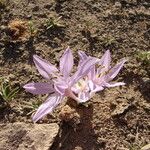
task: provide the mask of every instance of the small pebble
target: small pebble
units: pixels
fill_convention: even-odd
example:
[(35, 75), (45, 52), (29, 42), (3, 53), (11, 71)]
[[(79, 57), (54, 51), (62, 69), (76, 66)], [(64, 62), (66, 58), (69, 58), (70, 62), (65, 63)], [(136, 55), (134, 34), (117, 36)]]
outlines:
[(48, 4), (44, 5), (44, 8), (49, 9), (52, 7), (52, 4)]
[(33, 7), (32, 11), (35, 11), (33, 12), (38, 11), (39, 11), (39, 6), (34, 6), (36, 7)]
[(127, 136), (128, 140), (133, 141), (135, 140), (135, 136), (131, 134), (128, 134)]
[(122, 6), (120, 2), (115, 2), (115, 7), (120, 9)]
[(30, 14), (26, 16), (27, 19), (31, 19), (32, 17), (32, 15)]

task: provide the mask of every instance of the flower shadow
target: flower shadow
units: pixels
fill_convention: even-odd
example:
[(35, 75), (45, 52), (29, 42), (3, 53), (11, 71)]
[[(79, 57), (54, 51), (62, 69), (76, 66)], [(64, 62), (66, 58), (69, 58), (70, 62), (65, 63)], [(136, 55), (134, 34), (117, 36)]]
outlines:
[(92, 104), (88, 106), (82, 105), (78, 105), (76, 109), (76, 110), (80, 116), (80, 123), (76, 126), (72, 126), (67, 122), (63, 122), (60, 129), (59, 133), (56, 138), (55, 141), (52, 146), (49, 150), (73, 150), (77, 149), (88, 150), (98, 150), (99, 148), (97, 144), (97, 137), (95, 134), (92, 123), (93, 110), (93, 106)]

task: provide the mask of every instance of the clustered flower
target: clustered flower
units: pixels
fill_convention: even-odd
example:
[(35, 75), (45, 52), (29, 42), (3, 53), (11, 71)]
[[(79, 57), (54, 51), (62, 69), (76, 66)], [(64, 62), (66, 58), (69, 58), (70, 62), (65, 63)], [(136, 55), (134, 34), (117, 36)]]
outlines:
[(53, 65), (45, 60), (36, 55), (33, 56), (33, 60), (35, 64), (35, 65), (39, 72), (46, 80), (46, 82), (30, 83), (29, 83), (24, 86), (25, 90), (33, 94), (49, 94), (49, 95), (46, 101), (41, 105), (33, 116), (33, 121), (36, 122), (47, 114), (53, 111), (54, 108), (63, 101), (64, 97), (69, 97), (73, 99), (78, 103), (82, 103), (87, 101), (97, 92), (101, 91), (106, 87), (113, 87), (118, 86), (126, 84), (122, 82), (111, 82), (117, 75), (123, 66), (126, 61), (127, 60), (123, 59), (113, 67), (110, 66), (111, 60), (110, 52), (108, 49), (104, 54), (101, 59), (89, 56), (88, 56), (82, 51), (78, 52), (80, 60), (75, 73), (72, 73), (72, 69), (74, 64), (73, 55), (69, 47), (68, 47), (60, 59), (59, 67), (58, 69)]

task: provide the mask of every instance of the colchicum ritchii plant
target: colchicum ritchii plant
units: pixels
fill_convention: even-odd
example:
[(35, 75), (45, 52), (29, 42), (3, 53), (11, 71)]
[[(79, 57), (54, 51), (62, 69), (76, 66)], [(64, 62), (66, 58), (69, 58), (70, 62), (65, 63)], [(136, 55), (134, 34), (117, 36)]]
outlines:
[(35, 64), (36, 67), (41, 75), (45, 78), (47, 82), (29, 83), (24, 86), (25, 90), (33, 94), (49, 94), (49, 96), (46, 101), (42, 104), (41, 105), (33, 116), (33, 121), (36, 122), (47, 114), (53, 111), (54, 108), (63, 101), (64, 97), (69, 97), (73, 99), (79, 103), (83, 103), (87, 101), (97, 92), (101, 91), (106, 87), (113, 87), (118, 86), (126, 84), (122, 82), (111, 82), (117, 75), (123, 66), (126, 61), (127, 60), (123, 59), (113, 67), (110, 66), (111, 59), (110, 52), (111, 51), (107, 50), (101, 59), (96, 58), (94, 57), (88, 56), (82, 51), (78, 52), (80, 59), (76, 72), (74, 73), (71, 72), (74, 64), (73, 57), (73, 55), (69, 47), (66, 50), (60, 59), (59, 67), (58, 69), (53, 65), (45, 60), (36, 55), (33, 56), (33, 60)]

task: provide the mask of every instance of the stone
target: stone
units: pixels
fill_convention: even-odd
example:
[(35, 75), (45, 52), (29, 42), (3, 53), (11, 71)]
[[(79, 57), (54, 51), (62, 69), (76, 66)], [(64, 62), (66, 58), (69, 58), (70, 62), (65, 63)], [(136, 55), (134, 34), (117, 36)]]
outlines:
[(0, 124), (0, 150), (48, 150), (52, 145), (56, 136), (58, 133), (59, 127), (56, 123), (48, 124), (28, 124), (20, 122), (18, 123)]
[(120, 9), (122, 6), (120, 2), (115, 2), (115, 7)]
[(34, 11), (39, 11), (39, 6), (34, 6), (32, 10), (32, 11), (36, 12)]

